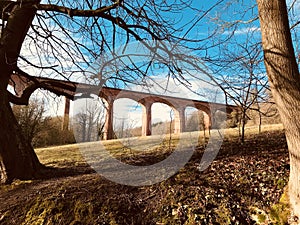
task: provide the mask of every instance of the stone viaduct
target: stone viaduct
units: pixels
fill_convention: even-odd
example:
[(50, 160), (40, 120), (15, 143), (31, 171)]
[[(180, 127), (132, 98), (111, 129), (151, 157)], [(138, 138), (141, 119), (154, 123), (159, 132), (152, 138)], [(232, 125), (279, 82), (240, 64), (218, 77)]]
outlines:
[(215, 111), (219, 110), (229, 114), (234, 110), (238, 110), (237, 106), (194, 100), (182, 97), (182, 98), (148, 93), (107, 87), (100, 87), (96, 85), (85, 84), (76, 82), (58, 80), (46, 78), (41, 78), (35, 77), (36, 81), (28, 80), (26, 77), (18, 75), (12, 75), (12, 82), (11, 84), (14, 88), (17, 95), (22, 95), (30, 85), (35, 82), (40, 82), (40, 88), (45, 87), (52, 90), (55, 94), (66, 96), (64, 122), (64, 128), (67, 129), (69, 121), (70, 100), (74, 100), (80, 98), (90, 97), (91, 94), (98, 96), (104, 100), (106, 107), (106, 116), (103, 135), (103, 139), (108, 140), (114, 138), (113, 123), (113, 105), (115, 100), (123, 98), (127, 98), (135, 101), (142, 106), (142, 136), (147, 136), (151, 135), (151, 108), (154, 103), (163, 103), (171, 107), (174, 112), (174, 133), (180, 133), (185, 131), (185, 111), (187, 107), (193, 107), (204, 112), (204, 117), (205, 129), (209, 129), (213, 123), (212, 119), (212, 115)]

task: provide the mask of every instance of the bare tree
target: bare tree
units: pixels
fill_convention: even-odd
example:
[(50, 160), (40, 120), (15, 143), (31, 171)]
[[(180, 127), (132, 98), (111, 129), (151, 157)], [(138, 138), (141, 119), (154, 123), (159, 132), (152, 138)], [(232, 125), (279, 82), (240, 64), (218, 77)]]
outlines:
[(299, 161), (300, 155), (299, 151), (300, 141), (300, 122), (299, 118), (300, 104), (300, 77), (292, 41), (288, 17), (286, 1), (284, 0), (275, 0), (271, 1), (267, 0), (257, 0), (262, 36), (262, 42), (264, 53), (264, 60), (273, 96), (276, 103), (283, 123), (285, 128), (286, 137), (288, 145), (290, 160), (289, 196), (291, 205), (294, 212), (297, 217), (300, 218), (300, 181), (299, 177), (300, 169), (300, 165)]
[[(1, 73), (0, 78), (0, 119), (2, 126), (0, 137), (0, 166), (1, 182), (10, 182), (15, 178), (24, 179), (38, 177), (40, 172), (43, 168), (29, 142), (25, 140), (20, 128), (11, 109), (10, 103), (21, 105), (28, 104), (29, 97), (36, 89), (41, 88), (49, 90), (58, 95), (64, 95), (72, 100), (76, 91), (76, 86), (47, 79), (41, 80), (31, 75), (69, 80), (77, 80), (84, 79), (100, 86), (105, 83), (119, 84), (118, 80), (131, 83), (143, 83), (154, 62), (150, 60), (138, 68), (134, 63), (129, 67), (123, 63), (123, 71), (115, 70), (115, 73), (105, 73), (104, 69), (98, 71), (98, 79), (92, 80), (95, 75), (94, 62), (103, 52), (116, 58), (116, 46), (122, 44), (126, 45), (133, 40), (139, 41), (154, 54), (161, 55), (159, 63), (167, 67), (171, 75), (177, 73), (176, 79), (182, 80), (181, 70), (176, 61), (168, 59), (186, 59), (182, 55), (165, 45), (151, 46), (144, 40), (153, 40), (179, 43), (188, 41), (187, 36), (191, 28), (195, 26), (211, 8), (203, 11), (193, 8), (190, 2), (177, 0), (169, 4), (167, 0), (155, 1), (150, 0), (142, 1), (94, 1), (90, 0), (84, 1), (57, 1), (49, 0), (41, 2), (40, 0), (19, 0), (15, 1), (0, 1), (0, 7), (1, 11), (0, 62)], [(185, 8), (191, 13), (197, 11), (191, 21), (180, 22), (180, 17), (173, 17), (184, 11)], [(7, 87), (9, 83), (14, 86), (16, 94), (8, 92)], [(110, 65), (109, 59), (104, 67)], [(142, 72), (139, 68), (143, 68)]]
[[(250, 30), (245, 35), (243, 43), (234, 39), (230, 40), (231, 43), (222, 47), (217, 69), (220, 74), (219, 82), (224, 89), (228, 98), (238, 106), (239, 106), (239, 112), (240, 138), (242, 142), (244, 142), (245, 136), (245, 126), (249, 118), (250, 120), (250, 114), (251, 110), (260, 110), (256, 107), (258, 102), (267, 102), (266, 93), (268, 89), (268, 81), (264, 75), (262, 52), (260, 43), (258, 39), (254, 38), (256, 31)], [(232, 48), (233, 45), (237, 48)]]
[(27, 106), (14, 105), (13, 107), (13, 111), (16, 118), (20, 126), (23, 133), (24, 137), (28, 142), (32, 143), (33, 140), (39, 132), (43, 129), (44, 115), (45, 111), (44, 107), (43, 102), (38, 102), (40, 101), (36, 99), (31, 101), (30, 102)]
[(119, 139), (124, 138), (128, 138), (141, 135), (141, 127), (137, 127), (137, 122), (136, 120), (129, 117), (114, 117), (115, 121), (114, 126), (114, 130), (115, 138)]
[(73, 119), (73, 125), (72, 127), (74, 131), (76, 139), (79, 142), (87, 142), (99, 140), (104, 126), (104, 107), (101, 101), (96, 101), (98, 102), (93, 101), (89, 100), (91, 101), (88, 101), (86, 106), (81, 109), (80, 112), (75, 115)]
[(186, 122), (185, 126), (186, 124), (185, 130), (186, 132), (197, 131), (205, 130), (204, 120), (204, 116), (202, 111), (196, 110), (195, 109), (188, 117), (187, 115)]

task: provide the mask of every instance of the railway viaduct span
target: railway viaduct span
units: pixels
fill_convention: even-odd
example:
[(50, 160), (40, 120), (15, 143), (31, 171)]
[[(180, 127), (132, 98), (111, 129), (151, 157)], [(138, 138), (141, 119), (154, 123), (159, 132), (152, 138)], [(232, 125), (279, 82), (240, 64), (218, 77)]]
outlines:
[(69, 121), (70, 100), (75, 100), (79, 98), (83, 98), (88, 97), (93, 94), (103, 99), (106, 106), (106, 115), (103, 136), (105, 140), (114, 139), (113, 122), (113, 105), (115, 100), (123, 98), (127, 98), (138, 102), (142, 107), (142, 136), (147, 136), (151, 135), (151, 108), (154, 103), (163, 103), (169, 106), (173, 109), (175, 118), (174, 119), (174, 133), (180, 133), (185, 131), (185, 111), (187, 107), (193, 107), (204, 112), (204, 117), (205, 129), (209, 129), (213, 122), (213, 113), (218, 110), (222, 111), (228, 114), (235, 110), (239, 110), (237, 106), (190, 99), (182, 97), (174, 97), (166, 95), (160, 95), (136, 91), (105, 87), (98, 87), (100, 86), (68, 81), (58, 80), (54, 79), (34, 77), (28, 77), (20, 75), (12, 75), (10, 84), (13, 86), (17, 96), (22, 96), (29, 89), (34, 89), (33, 86), (37, 86), (36, 88), (48, 89), (58, 95), (64, 95), (66, 98), (65, 107), (64, 128), (67, 129)]

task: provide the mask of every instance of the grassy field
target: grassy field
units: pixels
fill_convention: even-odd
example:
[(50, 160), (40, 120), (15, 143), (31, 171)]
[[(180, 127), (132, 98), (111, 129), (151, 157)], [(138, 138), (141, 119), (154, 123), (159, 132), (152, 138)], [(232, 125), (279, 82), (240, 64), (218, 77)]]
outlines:
[[(208, 141), (202, 132), (187, 133), (183, 135), (145, 137), (70, 145), (36, 149), (37, 154), (42, 163), (51, 168), (46, 171), (44, 179), (25, 181), (16, 181), (10, 185), (0, 186), (0, 224), (129, 224), (184, 224), (188, 225), (197, 224), (283, 224), (287, 221), (288, 215), (285, 196), (281, 197), (288, 179), (289, 169), (288, 153), (282, 125), (262, 126), (262, 133), (258, 134), (258, 127), (247, 127), (245, 143), (240, 143), (237, 129), (227, 129), (219, 152), (216, 158), (206, 170), (199, 171), (198, 166)], [(99, 153), (99, 149), (106, 149), (116, 158), (131, 165), (149, 165), (160, 161), (169, 156), (179, 144), (183, 148), (195, 145), (195, 151), (188, 163), (174, 175), (163, 181), (152, 185), (135, 187), (118, 184), (110, 181), (93, 170), (83, 157), (86, 153), (93, 154)], [(217, 135), (216, 131), (212, 131), (211, 135)]]
[[(129, 156), (135, 156), (147, 154), (151, 155), (152, 154), (156, 156), (174, 150), (180, 139), (181, 148), (203, 145), (206, 143), (209, 135), (207, 130), (204, 134), (203, 130), (199, 132), (190, 132), (179, 135), (177, 134), (161, 136), (136, 137), (118, 140), (112, 140), (97, 142), (81, 143), (59, 146), (35, 149), (36, 152), (40, 160), (43, 164), (52, 166), (69, 162), (72, 162), (76, 165), (86, 162), (82, 154), (86, 149), (92, 149), (96, 151), (103, 148), (111, 153), (114, 157)], [(239, 135), (239, 128), (232, 128), (230, 129), (223, 129), (222, 134), (227, 141), (231, 139), (237, 139)], [(262, 132), (282, 131), (283, 128), (282, 124), (272, 124), (270, 125), (263, 125), (261, 131)], [(246, 136), (252, 136), (258, 134), (258, 126), (252, 126), (245, 129)], [(216, 135), (217, 131), (212, 129), (211, 135)]]

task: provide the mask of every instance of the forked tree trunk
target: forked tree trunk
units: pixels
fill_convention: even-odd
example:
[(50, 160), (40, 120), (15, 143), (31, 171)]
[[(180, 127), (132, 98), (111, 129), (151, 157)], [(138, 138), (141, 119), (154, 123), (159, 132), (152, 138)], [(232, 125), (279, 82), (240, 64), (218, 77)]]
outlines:
[(33, 0), (19, 0), (15, 3), (12, 2), (8, 4), (15, 4), (9, 13), (9, 17), (5, 26), (1, 33), (0, 46), (0, 183), (6, 183), (11, 181), (14, 179), (30, 179), (36, 177), (39, 171), (42, 167), (30, 143), (24, 139), (21, 130), (13, 113), (9, 101), (7, 91), (7, 87), (10, 75), (12, 74), (13, 70), (16, 65), (22, 44), (37, 10), (33, 6), (34, 4), (39, 2), (39, 0), (31, 1)]
[(289, 27), (287, 10), (285, 0), (257, 0), (262, 34), (262, 41), (264, 52), (264, 60), (273, 96), (282, 120), (285, 129), (289, 152), (290, 160), (289, 194), (291, 206), (296, 216), (300, 217), (300, 77), (292, 43), (291, 35)]
[(42, 167), (34, 151), (29, 142), (25, 140), (21, 132), (21, 130), (16, 120), (9, 103), (6, 95), (1, 90), (0, 95), (0, 122), (1, 126), (0, 133), (0, 175), (1, 183), (8, 183), (15, 179), (31, 179), (36, 177), (40, 171)]

